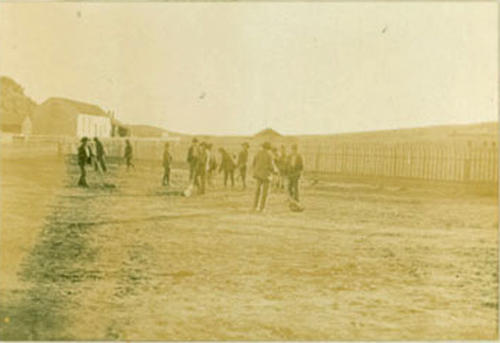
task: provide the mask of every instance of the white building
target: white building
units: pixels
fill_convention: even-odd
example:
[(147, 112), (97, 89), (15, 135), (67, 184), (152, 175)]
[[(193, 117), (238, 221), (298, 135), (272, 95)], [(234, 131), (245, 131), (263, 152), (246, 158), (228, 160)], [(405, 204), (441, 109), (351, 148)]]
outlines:
[(90, 138), (97, 137), (111, 137), (113, 130), (113, 120), (110, 114), (95, 105), (63, 98), (50, 98), (38, 107), (35, 112), (33, 124), (33, 133), (44, 135), (71, 136), (81, 137), (86, 136)]
[(105, 117), (96, 115), (92, 115), (81, 113), (77, 115), (77, 119), (76, 134), (79, 137), (85, 137), (83, 136), (92, 137), (110, 137), (112, 130), (111, 120), (109, 117)]

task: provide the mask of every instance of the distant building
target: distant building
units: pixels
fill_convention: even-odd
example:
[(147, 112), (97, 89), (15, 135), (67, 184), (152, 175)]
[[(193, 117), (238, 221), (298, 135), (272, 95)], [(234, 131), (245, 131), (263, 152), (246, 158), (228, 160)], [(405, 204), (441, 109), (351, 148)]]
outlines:
[(114, 135), (120, 136), (120, 133), (126, 135), (126, 128), (113, 118), (114, 116), (95, 105), (63, 98), (50, 98), (40, 105), (35, 111), (33, 125), (33, 133), (43, 135), (57, 135), (83, 137), (83, 136), (92, 137), (110, 137)]

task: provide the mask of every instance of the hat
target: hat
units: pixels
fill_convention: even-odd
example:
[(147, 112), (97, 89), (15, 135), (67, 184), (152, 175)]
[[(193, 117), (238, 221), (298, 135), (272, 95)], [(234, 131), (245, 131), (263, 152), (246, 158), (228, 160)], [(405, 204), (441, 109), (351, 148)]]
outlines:
[(267, 150), (270, 150), (271, 148), (271, 146), (269, 142), (264, 142), (262, 145), (263, 148)]

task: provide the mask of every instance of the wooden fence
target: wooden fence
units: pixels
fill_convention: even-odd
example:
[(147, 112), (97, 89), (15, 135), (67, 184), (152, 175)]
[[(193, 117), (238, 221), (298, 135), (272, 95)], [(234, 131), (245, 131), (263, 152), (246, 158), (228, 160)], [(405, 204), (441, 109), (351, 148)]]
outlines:
[[(398, 142), (382, 144), (377, 143), (338, 141), (326, 142), (317, 141), (299, 142), (299, 149), (304, 158), (306, 171), (352, 176), (409, 178), (431, 180), (470, 182), (498, 182), (498, 150), (496, 140), (484, 141), (469, 141), (448, 139), (438, 142)], [(7, 142), (2, 142), (1, 157), (15, 157), (48, 154), (75, 154), (79, 142), (75, 138), (49, 137), (30, 137), (29, 139)], [(135, 160), (161, 161), (165, 140), (157, 139), (131, 139)], [(176, 162), (185, 163), (187, 152), (190, 142), (189, 138), (170, 141), (171, 151)], [(109, 156), (118, 157), (123, 156), (125, 140), (112, 138), (102, 140)], [(240, 140), (227, 141), (223, 139), (213, 138), (214, 150), (218, 157), (217, 149), (222, 146), (231, 153), (237, 154), (240, 149)], [(250, 160), (258, 149), (258, 144), (251, 142)]]
[(344, 175), (412, 178), (429, 180), (485, 182), (498, 182), (498, 149), (495, 141), (484, 143), (454, 142), (424, 143), (420, 142), (384, 144), (362, 143), (341, 143), (329, 146), (320, 145), (303, 147), (307, 170), (322, 172), (327, 172)]

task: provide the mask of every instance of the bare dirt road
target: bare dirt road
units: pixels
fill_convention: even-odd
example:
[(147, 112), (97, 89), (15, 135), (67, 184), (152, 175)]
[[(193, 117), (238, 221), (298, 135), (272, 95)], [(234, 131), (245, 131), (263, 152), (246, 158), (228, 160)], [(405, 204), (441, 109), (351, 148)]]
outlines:
[[(117, 187), (101, 187), (96, 176), (91, 174), (89, 190), (76, 188), (77, 167), (60, 160), (2, 160), (1, 186), (0, 339), (159, 340), (292, 340), (497, 339), (498, 241), (498, 200), (496, 196), (474, 195), (437, 187), (375, 186), (367, 183), (333, 182), (304, 183), (302, 190), (306, 211), (292, 214), (286, 207), (283, 194), (271, 193), (267, 213), (256, 214), (249, 212), (253, 191), (227, 190), (218, 185), (204, 196), (188, 198), (168, 195), (166, 188), (160, 186), (161, 168), (138, 163), (137, 169), (128, 173), (121, 167), (113, 165), (105, 181)], [(186, 179), (182, 170), (174, 170), (174, 181), (180, 184)]]

